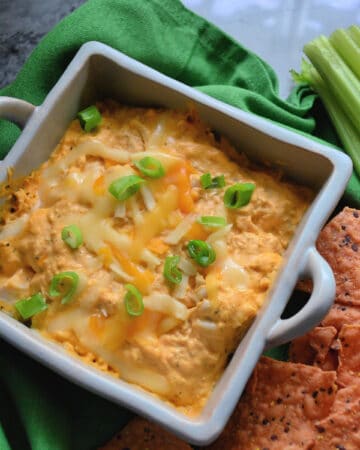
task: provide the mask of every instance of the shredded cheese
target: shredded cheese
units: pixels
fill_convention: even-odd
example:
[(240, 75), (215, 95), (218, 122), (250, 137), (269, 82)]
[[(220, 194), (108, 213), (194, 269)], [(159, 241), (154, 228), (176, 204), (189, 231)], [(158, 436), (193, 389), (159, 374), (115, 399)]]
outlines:
[(249, 282), (249, 278), (248, 274), (244, 268), (237, 263), (231, 258), (227, 258), (222, 268), (221, 274), (223, 282), (226, 286), (230, 286), (238, 291), (242, 291), (247, 289)]
[(140, 190), (145, 206), (149, 212), (155, 208), (156, 204), (155, 200), (150, 188), (144, 184), (140, 188)]
[(114, 229), (110, 223), (99, 215), (96, 210), (91, 212), (87, 213), (82, 216), (69, 216), (63, 221), (66, 223), (73, 223), (79, 226), (82, 232), (84, 242), (88, 249), (98, 254), (100, 249), (105, 246), (105, 241), (109, 242), (115, 247), (125, 251), (129, 249), (131, 245), (131, 239), (124, 233), (120, 233)]
[(155, 128), (151, 134), (149, 138), (147, 143), (146, 150), (150, 152), (154, 149), (158, 149), (161, 144), (163, 143), (165, 135), (166, 123), (167, 120), (166, 115), (163, 115), (157, 123)]
[(178, 320), (173, 317), (168, 317), (170, 316), (166, 317), (160, 322), (160, 323), (158, 327), (158, 332), (160, 335), (163, 334), (167, 333), (174, 329), (175, 327), (179, 325), (179, 320)]
[(4, 226), (3, 227), (0, 233), (0, 240), (8, 239), (13, 237), (17, 235), (23, 231), (25, 227), (29, 217), (28, 214), (23, 214), (23, 215), (9, 223)]
[(153, 269), (159, 265), (160, 265), (162, 261), (148, 249), (144, 249), (142, 253), (141, 254), (141, 261), (143, 261), (149, 265), (149, 267)]
[(168, 225), (168, 219), (171, 212), (178, 206), (177, 193), (175, 186), (169, 186), (168, 190), (160, 197), (155, 208), (154, 209), (143, 214), (143, 220), (141, 225), (135, 225), (135, 238), (132, 244), (130, 251), (131, 256), (134, 260), (138, 260), (142, 251), (147, 245), (152, 238), (160, 234)]
[(8, 290), (16, 291), (21, 290), (25, 290), (29, 288), (30, 284), (29, 279), (30, 279), (29, 274), (23, 268), (19, 268), (10, 278), (5, 278), (4, 280), (0, 280), (0, 287), (2, 287)]
[(174, 297), (181, 300), (185, 298), (187, 293), (187, 290), (189, 286), (189, 276), (184, 274), (183, 273), (181, 282), (177, 285), (176, 286), (173, 292)]
[(197, 268), (188, 258), (182, 257), (181, 256), (178, 266), (186, 275), (193, 276), (197, 274)]
[(226, 238), (232, 227), (232, 224), (229, 224), (224, 227), (216, 231), (210, 235), (207, 240), (208, 243), (211, 244), (217, 256), (217, 263), (222, 262), (227, 256), (227, 247)]
[(111, 245), (111, 250), (114, 256), (122, 269), (132, 278), (134, 283), (139, 290), (143, 293), (147, 293), (149, 290), (154, 278), (153, 274), (149, 271), (141, 268), (128, 258), (127, 255), (117, 248)]
[(221, 228), (208, 236), (207, 242), (211, 244), (218, 240), (221, 240), (225, 238), (230, 231), (232, 227), (232, 224), (229, 224), (222, 228)]
[(140, 209), (136, 196), (132, 197), (128, 200), (128, 201), (130, 212), (131, 210), (131, 215), (135, 224), (138, 226), (141, 226), (143, 220), (143, 216), (140, 210)]
[(139, 385), (151, 391), (162, 395), (166, 395), (169, 390), (169, 383), (165, 377), (155, 372), (148, 369), (144, 369), (137, 365), (122, 362), (119, 366), (119, 370), (122, 376), (125, 380)]
[(156, 293), (143, 298), (144, 306), (149, 309), (153, 311), (157, 311), (183, 321), (187, 319), (189, 315), (189, 312), (185, 305), (177, 300), (171, 296), (167, 294)]
[(134, 153), (131, 157), (132, 161), (138, 161), (143, 158), (149, 156), (150, 156), (157, 159), (161, 162), (164, 167), (166, 171), (170, 169), (175, 165), (181, 163), (182, 159), (178, 156), (172, 155), (168, 153), (163, 152), (151, 151), (148, 151), (144, 152), (140, 152)]
[(207, 294), (206, 287), (204, 286), (200, 287), (195, 291), (195, 294), (197, 302), (198, 302), (202, 300), (207, 297)]
[(196, 325), (204, 330), (213, 331), (217, 330), (218, 327), (217, 324), (208, 320), (197, 319), (195, 322)]
[(112, 262), (109, 266), (110, 269), (119, 277), (121, 281), (126, 282), (128, 283), (133, 281), (133, 277), (128, 274), (122, 269), (118, 263)]
[(126, 216), (126, 206), (125, 202), (119, 202), (117, 206), (115, 207), (114, 216), (116, 218), (125, 218)]
[(123, 164), (130, 161), (130, 156), (129, 152), (119, 149), (109, 147), (100, 142), (92, 141), (87, 141), (80, 144), (55, 164), (50, 166), (44, 171), (44, 175), (50, 177), (50, 178), (59, 174), (59, 172), (64, 171), (74, 164), (81, 156), (95, 156), (100, 157), (106, 160), (108, 159)]
[(179, 243), (184, 236), (185, 236), (192, 226), (196, 219), (196, 215), (194, 214), (189, 214), (178, 224), (176, 228), (169, 233), (164, 239), (164, 242), (171, 245), (175, 245)]

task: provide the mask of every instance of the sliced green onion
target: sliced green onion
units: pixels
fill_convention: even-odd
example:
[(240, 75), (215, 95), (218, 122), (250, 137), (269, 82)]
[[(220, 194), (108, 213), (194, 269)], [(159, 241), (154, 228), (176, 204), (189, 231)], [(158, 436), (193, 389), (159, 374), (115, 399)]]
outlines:
[(61, 233), (61, 237), (64, 242), (72, 249), (76, 249), (81, 246), (83, 242), (83, 238), (82, 233), (80, 229), (77, 225), (70, 225), (63, 228)]
[(81, 111), (77, 114), (81, 126), (84, 131), (89, 132), (95, 128), (100, 124), (102, 117), (99, 111), (96, 107), (96, 106), (93, 105)]
[(187, 246), (188, 251), (191, 258), (195, 260), (197, 263), (203, 267), (207, 267), (214, 262), (216, 258), (216, 254), (214, 250), (211, 245), (204, 241), (200, 240), (190, 240)]
[(127, 313), (131, 316), (139, 316), (143, 313), (144, 309), (144, 305), (141, 293), (139, 291), (134, 285), (130, 284), (126, 284), (125, 287), (128, 292), (126, 293), (124, 298), (125, 306)]
[(225, 186), (225, 179), (224, 175), (214, 176), (216, 177), (212, 178), (210, 173), (204, 173), (200, 178), (201, 186), (205, 189), (212, 189), (221, 188)]
[(230, 187), (225, 191), (224, 198), (224, 203), (226, 207), (233, 209), (242, 207), (248, 204), (254, 191), (255, 187), (254, 183), (236, 183)]
[(204, 173), (200, 178), (201, 186), (205, 189), (209, 188), (210, 185), (211, 187), (212, 179), (211, 174), (209, 173)]
[(145, 182), (144, 179), (136, 175), (128, 175), (130, 176), (125, 176), (115, 180), (109, 186), (108, 190), (118, 201), (123, 201), (127, 199), (139, 191), (141, 184)]
[(15, 303), (15, 307), (23, 319), (26, 320), (38, 313), (43, 311), (47, 309), (46, 300), (41, 293), (37, 293), (27, 298), (19, 300)]
[(75, 293), (79, 283), (79, 276), (76, 272), (68, 271), (66, 272), (62, 272), (56, 275), (52, 278), (49, 291), (49, 295), (52, 297), (62, 296), (61, 304), (65, 304), (70, 302)]
[(151, 178), (155, 178), (155, 179), (163, 177), (165, 175), (165, 171), (163, 166), (161, 162), (153, 157), (147, 156), (138, 161), (134, 163), (137, 168), (145, 175)]
[(177, 266), (180, 260), (180, 256), (168, 256), (165, 260), (163, 275), (169, 281), (175, 284), (179, 284), (182, 280), (182, 274), (180, 270), (179, 270)]
[(201, 217), (197, 219), (197, 222), (205, 226), (212, 227), (224, 227), (227, 223), (225, 218), (224, 217), (216, 216), (201, 216)]

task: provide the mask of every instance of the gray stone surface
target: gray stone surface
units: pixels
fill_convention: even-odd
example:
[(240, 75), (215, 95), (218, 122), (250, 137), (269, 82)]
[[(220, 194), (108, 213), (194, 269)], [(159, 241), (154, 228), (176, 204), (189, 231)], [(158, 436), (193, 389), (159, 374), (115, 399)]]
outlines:
[(0, 0), (0, 88), (13, 81), (21, 67), (33, 49), (44, 35), (58, 22), (76, 8), (86, 1), (84, 0)]

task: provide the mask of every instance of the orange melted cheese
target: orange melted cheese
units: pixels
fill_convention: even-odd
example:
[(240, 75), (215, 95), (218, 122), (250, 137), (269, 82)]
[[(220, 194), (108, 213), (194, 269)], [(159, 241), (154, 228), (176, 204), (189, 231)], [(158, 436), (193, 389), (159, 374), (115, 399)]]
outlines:
[[(244, 156), (235, 153), (224, 139), (216, 142), (210, 130), (195, 117), (173, 111), (124, 107), (112, 102), (98, 103), (103, 119), (98, 129), (90, 133), (83, 132), (77, 121), (72, 122), (64, 137), (47, 162), (17, 186), (10, 201), (5, 205), (3, 216), (5, 224), (0, 231), (0, 260), (8, 262), (0, 267), (0, 306), (18, 318), (14, 305), (17, 300), (41, 291), (48, 302), (47, 310), (32, 317), (30, 326), (101, 368), (149, 391), (191, 416), (200, 412), (225, 366), (229, 354), (233, 351), (262, 304), (281, 263), (283, 254), (312, 196), (306, 189), (281, 180), (279, 174), (252, 166)], [(147, 179), (140, 191), (127, 200), (119, 203), (107, 190), (111, 182), (123, 176), (140, 173), (133, 163), (145, 156), (152, 156), (163, 163), (165, 174), (161, 179)], [(207, 173), (225, 176), (226, 187), (238, 182), (251, 182), (257, 185), (250, 203), (239, 210), (228, 210), (222, 202), (225, 188), (206, 190), (201, 187), (200, 176)], [(63, 271), (78, 272), (82, 285), (67, 305), (49, 296), (49, 285), (53, 276)], [(207, 268), (200, 267), (188, 255), (186, 246), (189, 239), (208, 240), (216, 252), (216, 261)], [(125, 286), (128, 282), (135, 285), (143, 295), (144, 313), (138, 317), (129, 316), (124, 306)], [(179, 255), (183, 277), (180, 285), (172, 286), (163, 276), (164, 260), (168, 255)], [(76, 224), (82, 232), (84, 244), (77, 249), (71, 249), (61, 240), (61, 229), (70, 224)], [(218, 229), (201, 226), (196, 219), (203, 216), (224, 216), (228, 225)], [(231, 149), (231, 157), (225, 151)]]

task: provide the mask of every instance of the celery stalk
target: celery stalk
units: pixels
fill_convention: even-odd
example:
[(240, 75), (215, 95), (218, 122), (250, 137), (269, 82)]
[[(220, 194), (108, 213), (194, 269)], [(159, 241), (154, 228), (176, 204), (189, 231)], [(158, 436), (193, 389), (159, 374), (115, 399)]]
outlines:
[(351, 37), (358, 46), (360, 46), (360, 27), (358, 26), (353, 25), (348, 28), (348, 31)]
[(355, 127), (359, 126), (360, 110), (360, 82), (344, 62), (325, 36), (320, 36), (304, 46), (304, 51), (325, 82), (334, 97), (352, 122)]
[(349, 31), (344, 29), (339, 29), (334, 31), (329, 38), (330, 42), (341, 57), (356, 76), (360, 81), (360, 46), (353, 40)]
[(318, 92), (336, 130), (343, 145), (345, 152), (349, 155), (352, 160), (354, 168), (360, 178), (360, 134), (351, 121), (349, 121), (344, 111), (338, 105), (333, 96), (327, 91), (326, 86), (322, 87), (318, 85)]
[(294, 81), (301, 83), (302, 82), (309, 84), (312, 89), (318, 93), (326, 109), (335, 128), (344, 147), (345, 152), (351, 157), (356, 172), (360, 177), (360, 133), (348, 118), (346, 114), (334, 97), (332, 93), (329, 89), (326, 83), (315, 68), (309, 61), (302, 60), (301, 73), (299, 74), (294, 71), (291, 71)]

